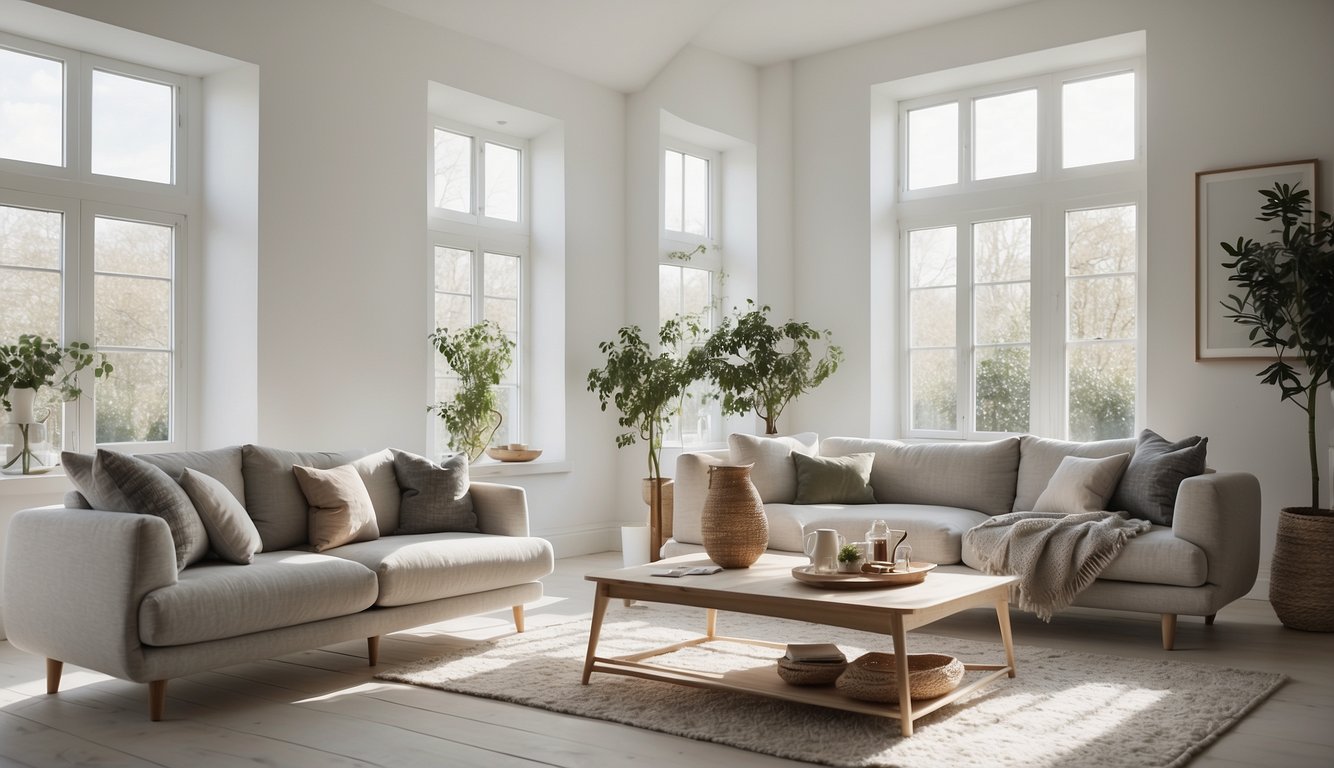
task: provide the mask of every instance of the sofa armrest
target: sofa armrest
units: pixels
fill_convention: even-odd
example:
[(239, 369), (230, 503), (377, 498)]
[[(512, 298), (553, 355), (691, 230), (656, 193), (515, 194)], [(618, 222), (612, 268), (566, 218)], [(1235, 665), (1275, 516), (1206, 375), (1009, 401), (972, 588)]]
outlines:
[(677, 457), (673, 482), (672, 534), (675, 541), (696, 544), (702, 543), (702, 512), (709, 485), (709, 467), (729, 462), (731, 453), (727, 448), (718, 450), (685, 452)]
[(1218, 585), (1228, 601), (1243, 596), (1253, 587), (1258, 569), (1260, 542), (1261, 497), (1259, 482), (1253, 474), (1241, 472), (1218, 472), (1188, 478), (1180, 484), (1175, 505), (1172, 528), (1175, 535), (1200, 547), (1205, 552), (1207, 560), (1207, 582)]
[(469, 492), (472, 497), (474, 511), (477, 516), (481, 533), (512, 536), (529, 536), (529, 521), (526, 500), (526, 492), (522, 487), (475, 481), (470, 484)]
[(140, 603), (149, 592), (177, 583), (175, 551), (167, 521), (152, 515), (46, 507), (17, 512), (10, 522), (6, 543), (3, 605), (7, 635), (14, 647), (127, 679), (138, 679), (142, 661), (138, 619)]

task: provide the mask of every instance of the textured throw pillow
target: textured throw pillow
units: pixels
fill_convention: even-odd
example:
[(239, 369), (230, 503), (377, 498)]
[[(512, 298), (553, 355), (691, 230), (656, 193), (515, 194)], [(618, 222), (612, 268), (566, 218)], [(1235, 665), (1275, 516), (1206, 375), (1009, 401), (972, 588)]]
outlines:
[(478, 522), (469, 492), (468, 460), (466, 454), (455, 454), (437, 465), (426, 458), (394, 449), (394, 467), (401, 493), (397, 534), (444, 532), (479, 532)]
[(863, 504), (875, 502), (874, 492), (869, 483), (870, 475), (875, 456), (871, 453), (860, 453), (837, 457), (814, 457), (795, 452), (791, 455), (795, 465), (796, 481), (795, 504)]
[(329, 469), (321, 469), (295, 465), (292, 470), (309, 506), (308, 529), (310, 545), (318, 552), (354, 542), (375, 540), (380, 536), (372, 502), (365, 485), (355, 467), (347, 464)]
[(808, 456), (816, 455), (819, 442), (816, 433), (802, 433), (792, 436), (775, 437), (757, 436), (737, 433), (729, 436), (730, 464), (752, 464), (751, 478), (764, 503), (793, 503), (796, 491), (795, 467), (791, 458), (793, 453), (801, 453)]
[(1070, 456), (1063, 458), (1044, 491), (1040, 495), (1034, 505), (1033, 511), (1070, 514), (1082, 512), (1106, 510), (1108, 500), (1113, 493), (1130, 458), (1129, 452), (1103, 458), (1089, 458)]
[(1140, 435), (1136, 449), (1122, 477), (1111, 502), (1112, 509), (1128, 511), (1133, 517), (1149, 520), (1160, 525), (1171, 525), (1178, 488), (1183, 479), (1204, 473), (1206, 459), (1207, 437), (1194, 436), (1172, 443), (1146, 428)]
[(135, 457), (100, 448), (89, 464), (83, 455), (66, 453), (61, 455), (69, 476), (79, 491), (96, 510), (150, 514), (163, 518), (169, 524), (178, 570), (207, 556), (209, 542), (207, 532), (187, 493), (164, 471)]
[(261, 540), (258, 530), (240, 502), (224, 483), (202, 472), (187, 468), (182, 473), (179, 483), (194, 505), (207, 532), (210, 547), (219, 558), (238, 564), (251, 564), (255, 554), (261, 550)]
[(243, 497), (238, 495), (260, 533), (264, 550), (269, 552), (300, 547), (308, 543), (308, 503), (292, 469), (294, 465), (323, 469), (349, 464), (365, 455), (365, 451), (331, 452), (297, 452), (248, 444), (242, 447), (242, 462), (244, 478)]

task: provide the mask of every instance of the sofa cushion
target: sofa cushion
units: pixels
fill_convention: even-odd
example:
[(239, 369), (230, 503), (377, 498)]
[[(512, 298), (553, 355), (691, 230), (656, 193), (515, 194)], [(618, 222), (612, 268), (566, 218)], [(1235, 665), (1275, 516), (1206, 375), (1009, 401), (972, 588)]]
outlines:
[(1112, 509), (1128, 511), (1131, 515), (1161, 525), (1171, 525), (1178, 488), (1182, 480), (1205, 472), (1207, 437), (1193, 436), (1171, 443), (1150, 429), (1141, 431), (1135, 452), (1123, 475), (1112, 500)]
[(963, 533), (990, 518), (986, 514), (973, 510), (951, 507), (926, 505), (882, 504), (855, 505), (857, 506), (766, 504), (765, 508), (769, 529), (769, 549), (801, 553), (803, 549), (803, 533), (820, 528), (835, 528), (850, 542), (865, 540), (867, 531), (875, 520), (884, 519), (890, 528), (908, 531), (906, 543), (912, 546), (913, 559), (941, 564), (960, 562)]
[(380, 536), (372, 502), (360, 475), (350, 463), (329, 469), (318, 469), (296, 465), (293, 471), (309, 506), (308, 531), (310, 544), (317, 552), (354, 542), (373, 540)]
[(174, 646), (238, 636), (357, 613), (373, 605), (379, 590), (375, 574), (365, 567), (345, 559), (312, 553), (282, 551), (259, 553), (252, 564), (244, 568), (212, 560), (182, 571), (177, 584), (148, 593), (139, 606), (140, 640), (150, 646)]
[(207, 531), (210, 548), (221, 559), (238, 564), (249, 564), (262, 545), (259, 533), (240, 502), (221, 481), (201, 472), (186, 467), (182, 472), (179, 482), (190, 498)]
[(387, 448), (353, 461), (352, 465), (359, 473), (370, 497), (375, 513), (378, 528), (382, 534), (394, 531), (399, 525), (400, 490), (395, 472), (393, 452)]
[(802, 433), (791, 436), (759, 436), (736, 433), (728, 437), (731, 464), (752, 464), (751, 479), (764, 503), (793, 503), (796, 491), (796, 471), (790, 455), (795, 451), (808, 455), (816, 455), (820, 438), (814, 433)]
[(246, 444), (242, 449), (242, 462), (244, 481), (245, 506), (260, 533), (264, 551), (276, 551), (308, 544), (308, 504), (291, 468), (297, 464), (322, 470), (349, 463), (363, 456), (365, 452), (297, 452)]
[(1020, 439), (1020, 457), (1015, 497), (1012, 511), (1031, 511), (1063, 459), (1067, 456), (1098, 458), (1133, 452), (1137, 441), (1131, 438), (1080, 443), (1024, 435)]
[(839, 457), (815, 457), (793, 452), (792, 456), (796, 472), (796, 490), (794, 504), (863, 504), (875, 502), (874, 492), (868, 482), (874, 458), (873, 453), (862, 453)]
[(1019, 458), (1019, 439), (1011, 438), (982, 443), (968, 442), (902, 443), (895, 441), (839, 437), (826, 439), (821, 446), (821, 455), (838, 456), (871, 451), (877, 455), (870, 475), (877, 502), (893, 504), (918, 504), (971, 509), (994, 515), (1010, 512), (1014, 500)]
[(394, 468), (401, 493), (400, 520), (396, 533), (405, 534), (440, 532), (479, 532), (478, 522), (469, 492), (468, 457), (461, 453), (455, 454), (439, 464), (418, 455), (394, 450)]
[(1106, 510), (1108, 501), (1112, 495), (1130, 457), (1128, 453), (1102, 458), (1089, 458), (1070, 456), (1064, 457), (1034, 506), (1033, 511), (1041, 512), (1074, 513)]
[(374, 541), (347, 545), (329, 550), (325, 554), (356, 562), (375, 573), (379, 582), (377, 606), (406, 605), (491, 590), (538, 580), (552, 572), (554, 563), (552, 546), (544, 539), (533, 537), (496, 536), (474, 533), (437, 533), (385, 537)]

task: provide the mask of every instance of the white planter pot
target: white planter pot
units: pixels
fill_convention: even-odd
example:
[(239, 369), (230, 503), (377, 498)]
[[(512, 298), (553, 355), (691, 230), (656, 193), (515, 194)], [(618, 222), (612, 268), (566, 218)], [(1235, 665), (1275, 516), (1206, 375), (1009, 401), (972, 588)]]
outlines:
[(33, 411), (33, 407), (37, 392), (34, 388), (14, 388), (9, 391), (7, 398), (10, 404), (9, 421), (13, 423), (32, 423), (36, 421)]
[(626, 526), (621, 528), (623, 566), (628, 567), (650, 563), (650, 528), (646, 526)]

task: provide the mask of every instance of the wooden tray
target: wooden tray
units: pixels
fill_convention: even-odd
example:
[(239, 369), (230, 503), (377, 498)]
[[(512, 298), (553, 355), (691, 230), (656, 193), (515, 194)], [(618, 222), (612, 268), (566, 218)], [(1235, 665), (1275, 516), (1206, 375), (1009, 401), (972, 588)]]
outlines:
[(928, 572), (937, 566), (933, 563), (919, 562), (913, 561), (907, 571), (880, 574), (864, 573), (815, 573), (812, 565), (797, 566), (792, 569), (792, 576), (800, 582), (828, 588), (869, 588), (899, 586), (924, 582)]
[(487, 455), (493, 459), (503, 462), (526, 462), (534, 460), (541, 455), (542, 449), (514, 450), (497, 447), (493, 447), (486, 450)]

